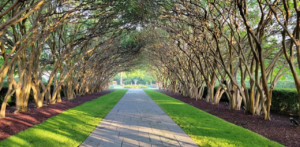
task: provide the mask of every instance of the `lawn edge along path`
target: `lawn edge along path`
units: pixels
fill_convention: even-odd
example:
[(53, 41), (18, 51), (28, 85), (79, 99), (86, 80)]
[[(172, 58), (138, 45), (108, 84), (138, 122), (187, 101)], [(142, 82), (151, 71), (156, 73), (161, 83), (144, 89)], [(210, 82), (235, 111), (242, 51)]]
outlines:
[(126, 88), (121, 90), (116, 90), (108, 94), (70, 109), (56, 116), (52, 117), (47, 120), (24, 131), (10, 137), (0, 142), (0, 146), (41, 146), (45, 147), (60, 146), (79, 146), (90, 134), (102, 120), (110, 111), (123, 96), (127, 92)]
[(179, 126), (200, 146), (236, 146), (245, 147), (262, 146), (266, 147), (269, 146), (271, 147), (284, 146), (274, 141), (272, 141), (264, 137), (249, 130), (233, 124), (199, 109), (178, 100), (156, 91), (152, 90), (144, 90), (150, 98), (158, 104), (160, 108), (164, 110), (173, 120)]

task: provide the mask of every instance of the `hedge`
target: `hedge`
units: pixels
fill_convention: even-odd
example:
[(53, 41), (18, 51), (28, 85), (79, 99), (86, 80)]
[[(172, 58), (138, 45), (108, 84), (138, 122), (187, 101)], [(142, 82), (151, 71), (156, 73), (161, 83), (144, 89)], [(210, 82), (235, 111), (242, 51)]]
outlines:
[(293, 114), (297, 115), (298, 109), (299, 107), (298, 94), (296, 89), (286, 88), (277, 88), (279, 89), (274, 89), (272, 93), (272, 101), (271, 110), (279, 112), (286, 114)]
[[(279, 113), (291, 115), (298, 115), (299, 103), (298, 98), (298, 94), (296, 89), (292, 88), (274, 88), (272, 92), (272, 98), (271, 111), (279, 112)], [(228, 98), (226, 94), (224, 93), (221, 98), (222, 101), (228, 101)], [(207, 93), (207, 87), (205, 87), (203, 97), (206, 97)], [(215, 87), (214, 92), (216, 92), (217, 88), (218, 87)], [(249, 88), (248, 91), (250, 92)]]

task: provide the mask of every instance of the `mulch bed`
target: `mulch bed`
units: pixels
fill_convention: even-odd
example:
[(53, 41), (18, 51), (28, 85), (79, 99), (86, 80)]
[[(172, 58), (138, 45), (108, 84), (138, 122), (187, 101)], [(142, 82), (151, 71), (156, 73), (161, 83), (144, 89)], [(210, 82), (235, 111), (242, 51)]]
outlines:
[(114, 90), (106, 90), (101, 92), (100, 92), (77, 97), (75, 99), (67, 101), (62, 101), (62, 102), (51, 105), (46, 106), (39, 108), (34, 108), (34, 104), (29, 104), (28, 107), (28, 112), (14, 114), (15, 107), (8, 107), (6, 111), (6, 118), (2, 119), (0, 119), (0, 141), (12, 135), (14, 135), (33, 126), (42, 122), (53, 116), (57, 115), (71, 108), (75, 107), (84, 103), (88, 101), (92, 100), (109, 93), (113, 91)]
[(300, 147), (300, 129), (292, 125), (289, 121), (289, 116), (279, 114), (275, 113), (271, 113), (271, 121), (265, 121), (262, 116), (256, 116), (244, 114), (244, 110), (229, 110), (229, 106), (225, 106), (221, 101), (219, 105), (213, 105), (202, 100), (197, 101), (194, 99), (182, 96), (182, 95), (169, 92), (162, 90), (156, 90), (169, 96), (177, 99), (209, 113), (223, 119), (227, 121), (245, 128), (257, 133), (271, 140), (273, 140), (282, 144), (289, 147)]

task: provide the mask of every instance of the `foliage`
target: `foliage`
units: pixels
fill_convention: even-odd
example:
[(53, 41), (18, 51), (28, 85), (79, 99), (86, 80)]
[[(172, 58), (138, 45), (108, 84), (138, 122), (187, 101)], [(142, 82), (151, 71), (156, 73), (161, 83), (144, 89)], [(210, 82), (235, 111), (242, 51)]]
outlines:
[(114, 106), (123, 96), (128, 90), (117, 90), (99, 98), (83, 104), (74, 108), (68, 110), (56, 116), (52, 117), (45, 121), (40, 124), (36, 125), (31, 128), (10, 137), (0, 142), (0, 146), (41, 146), (45, 147), (60, 146), (71, 146), (69, 147), (79, 146), (101, 121), (109, 112)]
[[(134, 70), (130, 72), (123, 72), (122, 75), (123, 83), (126, 84), (132, 84), (130, 83), (134, 84), (134, 79), (138, 79), (137, 84), (145, 84), (145, 85), (147, 84), (154, 83), (154, 79), (150, 72), (149, 72), (146, 70), (141, 69), (138, 69)], [(120, 80), (120, 73), (118, 74), (114, 77), (114, 80), (118, 82), (119, 84)]]
[(4, 60), (2, 56), (0, 56), (0, 67), (4, 62)]
[(225, 121), (221, 119), (180, 101), (153, 90), (144, 90), (181, 128), (200, 146), (206, 147), (215, 146), (220, 146), (233, 147), (237, 146), (242, 147), (265, 146), (269, 146), (276, 147), (281, 145), (262, 136), (248, 130)]
[[(276, 85), (275, 88), (296, 88), (295, 85), (295, 81), (294, 81), (291, 79), (281, 79), (283, 80), (279, 80)], [(247, 87), (250, 87), (249, 80), (246, 80), (247, 83), (246, 84)], [(269, 86), (272, 84), (268, 83), (268, 87)], [(237, 81), (240, 83), (240, 82), (239, 78)], [(217, 85), (220, 83), (215, 84)]]
[(296, 89), (295, 85), (295, 81), (289, 80), (286, 80), (282, 81), (278, 81), (278, 82), (275, 87), (276, 88), (286, 89), (284, 88), (288, 89), (291, 88)]

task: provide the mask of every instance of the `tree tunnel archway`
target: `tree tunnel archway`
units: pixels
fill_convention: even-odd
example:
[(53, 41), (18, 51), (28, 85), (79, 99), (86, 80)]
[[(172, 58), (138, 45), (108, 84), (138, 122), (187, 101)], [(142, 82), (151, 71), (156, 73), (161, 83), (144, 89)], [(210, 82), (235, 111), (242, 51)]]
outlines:
[[(239, 110), (243, 104), (247, 112), (256, 115), (264, 114), (264, 119), (270, 119), (270, 111), (272, 99), (272, 91), (280, 78), (289, 73), (294, 81), (295, 86), (300, 94), (300, 41), (300, 7), (296, 1), (257, 1), (239, 0), (221, 1), (177, 0), (173, 1), (165, 0), (24, 0), (2, 0), (0, 4), (0, 45), (1, 49), (0, 68), (0, 89), (6, 89), (1, 108), (0, 118), (5, 117), (5, 109), (7, 100), (15, 94), (17, 111), (27, 111), (28, 97), (32, 93), (36, 107), (43, 107), (43, 100), (50, 104), (61, 102), (61, 90), (69, 100), (77, 96), (107, 89), (109, 81), (119, 72), (128, 71), (142, 64), (146, 64), (150, 71), (155, 71), (154, 76), (159, 83), (159, 87), (170, 91), (177, 92), (195, 99), (202, 99), (205, 88), (208, 94), (204, 99), (213, 104), (218, 104), (222, 95), (226, 95), (230, 104), (230, 109)], [(49, 75), (49, 80), (42, 80), (46, 71)], [(300, 101), (300, 95), (298, 94), (298, 104)]]

